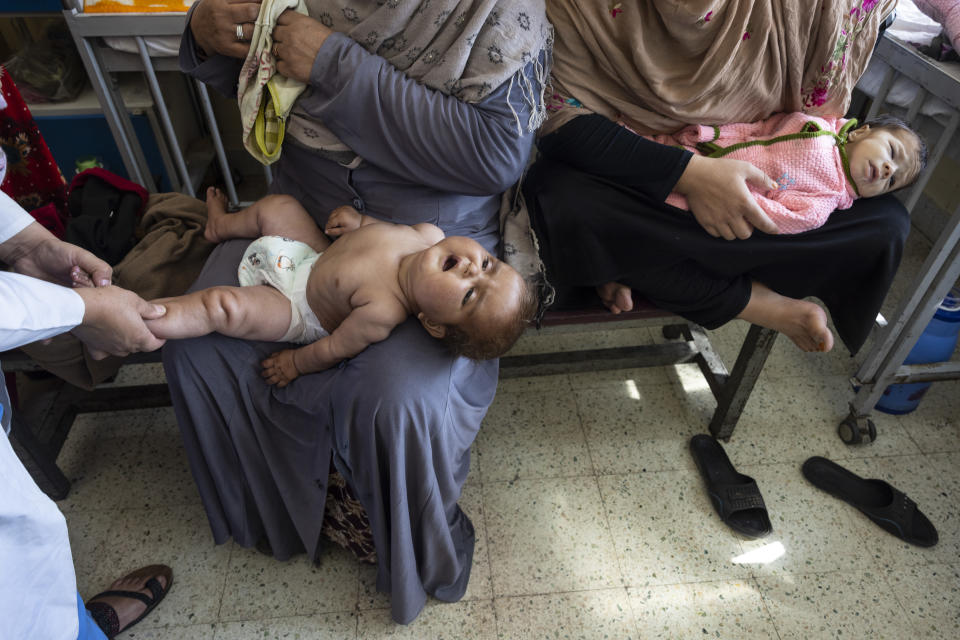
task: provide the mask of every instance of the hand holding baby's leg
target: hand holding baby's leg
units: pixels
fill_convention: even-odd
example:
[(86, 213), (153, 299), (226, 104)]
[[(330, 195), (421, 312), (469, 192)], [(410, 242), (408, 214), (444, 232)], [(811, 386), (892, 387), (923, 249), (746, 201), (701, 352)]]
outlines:
[(298, 370), (294, 361), (294, 354), (296, 350), (288, 349), (273, 354), (261, 363), (263, 370), (261, 374), (268, 384), (276, 385), (279, 389), (286, 386), (300, 375)]

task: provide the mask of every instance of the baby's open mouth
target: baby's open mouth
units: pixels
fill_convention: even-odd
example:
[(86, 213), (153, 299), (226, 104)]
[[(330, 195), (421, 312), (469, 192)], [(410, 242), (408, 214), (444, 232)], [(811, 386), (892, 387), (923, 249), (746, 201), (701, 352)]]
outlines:
[(454, 256), (450, 255), (452, 256), (448, 256), (443, 265), (442, 269), (444, 272), (448, 271), (456, 266), (459, 260)]

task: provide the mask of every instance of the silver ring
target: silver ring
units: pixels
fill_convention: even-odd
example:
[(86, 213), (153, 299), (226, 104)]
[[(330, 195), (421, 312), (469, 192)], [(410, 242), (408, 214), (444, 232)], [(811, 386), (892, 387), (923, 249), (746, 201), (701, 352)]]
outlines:
[(236, 40), (240, 42), (244, 41), (243, 25), (239, 23), (235, 25), (236, 33)]

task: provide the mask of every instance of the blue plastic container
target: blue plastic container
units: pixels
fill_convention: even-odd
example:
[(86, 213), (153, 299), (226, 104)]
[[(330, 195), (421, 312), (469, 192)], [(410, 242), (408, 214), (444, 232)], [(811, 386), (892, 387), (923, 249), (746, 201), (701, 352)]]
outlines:
[[(950, 291), (939, 306), (932, 319), (905, 360), (903, 364), (917, 364), (949, 361), (956, 347), (960, 330), (960, 285)], [(889, 385), (875, 407), (879, 411), (890, 414), (905, 414), (914, 411), (932, 383), (919, 383)]]

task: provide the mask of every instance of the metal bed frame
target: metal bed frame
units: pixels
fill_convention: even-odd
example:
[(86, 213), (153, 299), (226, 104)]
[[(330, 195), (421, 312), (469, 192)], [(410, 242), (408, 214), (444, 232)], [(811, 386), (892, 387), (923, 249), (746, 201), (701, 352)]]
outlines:
[[(849, 404), (850, 412), (837, 428), (843, 442), (853, 444), (876, 439), (876, 428), (869, 415), (889, 384), (925, 382), (960, 378), (960, 362), (906, 365), (902, 364), (933, 316), (938, 305), (960, 276), (960, 205), (952, 213), (947, 223), (910, 288), (911, 293), (899, 306), (892, 321), (882, 328), (877, 340), (851, 381), (857, 391)], [(907, 76), (920, 85), (920, 90), (908, 109), (906, 120), (912, 124), (917, 119), (921, 106), (928, 95), (934, 95), (954, 109), (928, 160), (928, 168), (906, 195), (904, 203), (909, 211), (916, 204), (935, 166), (942, 157), (960, 124), (960, 64), (938, 62), (920, 54), (910, 46), (884, 34), (879, 41), (874, 55), (888, 64), (889, 69), (868, 112), (867, 118), (873, 117), (883, 103), (898, 73)]]
[[(509, 356), (500, 358), (500, 377), (504, 378), (692, 363), (698, 364), (718, 404), (708, 428), (715, 437), (728, 441), (748, 400), (777, 336), (775, 331), (752, 324), (730, 372), (710, 343), (705, 329), (639, 300), (634, 311), (615, 315), (603, 308), (574, 311), (555, 311), (545, 314), (540, 334), (552, 334), (593, 329), (638, 329), (661, 326), (668, 343)], [(167, 385), (163, 383), (129, 386), (104, 386), (88, 391), (62, 382), (33, 402), (30, 407), (20, 407), (12, 413), (11, 442), (40, 488), (56, 501), (65, 498), (70, 489), (70, 482), (55, 462), (78, 413), (150, 408), (169, 406), (171, 401)], [(21, 351), (0, 352), (3, 372), (43, 371), (40, 367)], [(160, 362), (160, 351), (130, 355), (123, 366)]]
[[(140, 72), (146, 81), (164, 134), (160, 147), (174, 189), (193, 196), (211, 157), (215, 157), (224, 178), (226, 192), (230, 205), (238, 205), (238, 199), (224, 147), (207, 89), (201, 82), (190, 82), (207, 128), (213, 153), (201, 153), (189, 162), (178, 143), (168, 108), (157, 78), (157, 71), (179, 71), (177, 57), (150, 58), (144, 38), (155, 36), (181, 36), (185, 27), (185, 13), (129, 14), (86, 14), (73, 4), (80, 4), (66, 0), (63, 14), (105, 116), (129, 177), (152, 192), (157, 190), (118, 87), (111, 74), (117, 72)], [(102, 42), (104, 36), (133, 37), (138, 54), (116, 51)]]

